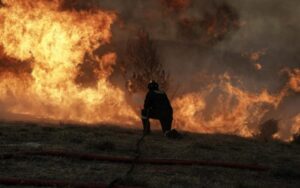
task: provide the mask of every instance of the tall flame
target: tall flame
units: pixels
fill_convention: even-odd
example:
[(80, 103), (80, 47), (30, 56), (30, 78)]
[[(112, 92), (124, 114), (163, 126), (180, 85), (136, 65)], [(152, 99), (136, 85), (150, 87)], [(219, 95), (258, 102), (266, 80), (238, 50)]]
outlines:
[[(0, 18), (1, 22), (0, 33), (0, 45), (3, 49), (3, 55), (23, 61), (31, 61), (32, 71), (26, 77), (22, 76), (21, 79), (9, 73), (2, 73), (0, 84), (1, 90), (0, 101), (9, 105), (8, 111), (12, 113), (25, 114), (46, 118), (78, 121), (87, 122), (100, 122), (104, 121), (117, 122), (136, 118), (134, 112), (130, 110), (124, 99), (124, 93), (119, 89), (110, 84), (107, 78), (110, 76), (112, 67), (115, 62), (117, 56), (113, 53), (107, 54), (100, 58), (93, 52), (103, 44), (108, 43), (111, 37), (110, 27), (116, 18), (115, 14), (111, 12), (106, 12), (98, 10), (94, 11), (84, 11), (60, 10), (61, 0), (49, 1), (42, 0), (34, 1), (12, 0), (3, 0), (4, 5), (0, 10)], [(88, 54), (96, 59), (98, 64), (98, 81), (96, 87), (92, 88), (83, 88), (75, 84), (74, 81), (78, 73), (78, 65), (82, 63), (86, 54)]]

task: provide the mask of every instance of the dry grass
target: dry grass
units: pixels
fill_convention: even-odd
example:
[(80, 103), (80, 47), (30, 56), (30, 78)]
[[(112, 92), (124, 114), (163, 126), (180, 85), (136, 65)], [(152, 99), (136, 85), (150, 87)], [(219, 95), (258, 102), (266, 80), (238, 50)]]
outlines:
[[(242, 138), (237, 136), (223, 135), (212, 135), (184, 133), (184, 138), (180, 140), (171, 140), (164, 138), (158, 131), (146, 137), (141, 146), (142, 157), (188, 159), (213, 160), (242, 163), (259, 164), (271, 167), (271, 171), (265, 172), (197, 166), (188, 167), (182, 166), (162, 166), (138, 165), (131, 176), (126, 178), (123, 184), (130, 185), (137, 185), (147, 187), (170, 187), (174, 188), (187, 187), (238, 187), (242, 188), (259, 187), (300, 187), (300, 145), (285, 143), (278, 141), (265, 142), (258, 140)], [(67, 125), (61, 126), (46, 125), (42, 126), (30, 123), (0, 123), (0, 154), (13, 153), (24, 150), (61, 149), (70, 151), (91, 152), (111, 156), (133, 156), (136, 142), (142, 134), (141, 130), (129, 129), (124, 129), (116, 127), (101, 126), (95, 127), (84, 127)], [(34, 157), (20, 157), (11, 159), (1, 160), (0, 171), (0, 176), (73, 180), (92, 181), (100, 181), (108, 183), (115, 178), (121, 176), (128, 170), (129, 166), (125, 164), (116, 164), (93, 161), (86, 161), (56, 157), (32, 156)]]

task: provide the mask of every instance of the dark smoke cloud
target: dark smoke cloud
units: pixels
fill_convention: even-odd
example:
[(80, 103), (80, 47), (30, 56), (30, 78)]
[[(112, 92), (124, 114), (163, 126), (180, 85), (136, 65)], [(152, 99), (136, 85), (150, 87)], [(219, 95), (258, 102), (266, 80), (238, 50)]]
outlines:
[[(126, 37), (134, 32), (139, 28), (142, 27), (151, 33), (152, 36), (158, 40), (173, 41), (177, 41), (180, 39), (184, 43), (186, 39), (197, 40), (193, 42), (201, 43), (201, 38), (203, 41), (206, 37), (217, 38), (222, 38), (233, 29), (236, 29), (239, 20), (238, 13), (234, 8), (234, 7), (224, 1), (202, 1), (180, 0), (152, 0), (140, 1), (136, 0), (130, 1), (112, 1), (104, 0), (99, 2), (101, 7), (111, 10), (115, 10), (119, 15), (119, 20), (124, 30), (116, 29), (114, 36), (115, 40), (126, 40)], [(209, 32), (209, 27), (212, 29), (216, 29), (218, 33), (214, 36), (204, 36), (204, 33)]]
[(79, 11), (84, 10), (91, 10), (100, 8), (99, 5), (99, 1), (97, 0), (87, 0), (89, 1), (83, 0), (64, 0), (61, 5), (60, 8), (63, 10), (75, 10)]
[(229, 33), (238, 29), (240, 24), (239, 17), (237, 11), (227, 4), (225, 3), (219, 5), (215, 5), (213, 9), (209, 11), (205, 11), (202, 18), (186, 17), (179, 19), (178, 24), (178, 31), (179, 29), (178, 35), (188, 40), (195, 40), (203, 44), (211, 45), (223, 40)]

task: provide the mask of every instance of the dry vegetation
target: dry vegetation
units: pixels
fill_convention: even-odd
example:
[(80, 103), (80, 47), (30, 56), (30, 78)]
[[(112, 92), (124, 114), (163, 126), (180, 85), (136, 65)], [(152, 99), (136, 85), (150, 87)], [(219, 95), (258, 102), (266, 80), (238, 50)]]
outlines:
[[(263, 165), (271, 167), (271, 171), (263, 172), (213, 167), (194, 166), (190, 167), (182, 166), (162, 166), (138, 165), (134, 170), (132, 176), (126, 179), (124, 184), (148, 187), (234, 187), (242, 188), (259, 187), (300, 187), (300, 145), (296, 143), (285, 143), (278, 141), (271, 141), (267, 142), (227, 135), (211, 135), (184, 133), (183, 140), (169, 140), (161, 136), (161, 132), (157, 131), (146, 137), (141, 146), (142, 157), (211, 160)], [(69, 151), (90, 152), (110, 156), (133, 156), (136, 142), (141, 134), (141, 130), (120, 128), (111, 126), (83, 127), (72, 125), (57, 126), (49, 125), (39, 125), (32, 123), (0, 123), (0, 155), (26, 150), (60, 149)], [(105, 162), (87, 161), (57, 157), (33, 156), (1, 159), (0, 172), (0, 177), (18, 177), (71, 180), (94, 181), (99, 181), (108, 183), (115, 178), (121, 176), (128, 170), (129, 165), (123, 164), (114, 164)]]
[(157, 47), (153, 39), (151, 38), (149, 33), (145, 29), (140, 29), (137, 33), (135, 38), (132, 38), (128, 40), (125, 53), (123, 59), (120, 63), (121, 70), (125, 80), (126, 80), (126, 84), (127, 90), (131, 93), (139, 92), (143, 92), (148, 91), (146, 87), (150, 80), (154, 80), (159, 83), (160, 87), (166, 91), (169, 87), (169, 74), (165, 71), (163, 63), (160, 59)]

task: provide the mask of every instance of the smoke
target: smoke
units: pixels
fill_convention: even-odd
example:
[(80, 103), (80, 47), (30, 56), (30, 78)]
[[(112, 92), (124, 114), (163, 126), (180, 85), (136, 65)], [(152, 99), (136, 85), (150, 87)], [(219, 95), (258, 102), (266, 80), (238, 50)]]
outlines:
[(191, 0), (161, 0), (162, 3), (168, 10), (178, 12), (185, 10), (191, 5)]

